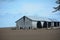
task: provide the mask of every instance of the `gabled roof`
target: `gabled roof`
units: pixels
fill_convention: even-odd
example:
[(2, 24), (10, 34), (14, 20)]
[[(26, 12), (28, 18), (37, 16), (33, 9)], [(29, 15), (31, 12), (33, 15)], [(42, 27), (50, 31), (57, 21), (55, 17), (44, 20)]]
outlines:
[[(26, 17), (31, 20), (34, 21), (43, 21), (54, 22), (60, 22), (58, 21), (55, 19), (54, 19), (43, 17), (31, 16), (24, 16), (21, 18)], [(19, 21), (21, 19), (20, 17)], [(17, 19), (16, 23), (18, 21)]]
[(26, 16), (29, 18), (33, 20), (34, 21), (47, 21), (51, 22), (51, 20), (45, 17), (44, 19), (44, 17), (40, 17), (32, 16)]

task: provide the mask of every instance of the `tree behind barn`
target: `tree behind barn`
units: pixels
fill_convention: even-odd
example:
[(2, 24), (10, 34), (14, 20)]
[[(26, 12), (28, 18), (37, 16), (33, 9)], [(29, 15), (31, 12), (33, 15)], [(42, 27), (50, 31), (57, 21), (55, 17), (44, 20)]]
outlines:
[(53, 8), (56, 10), (52, 12), (60, 11), (60, 0), (58, 0), (55, 2), (59, 5), (58, 6)]

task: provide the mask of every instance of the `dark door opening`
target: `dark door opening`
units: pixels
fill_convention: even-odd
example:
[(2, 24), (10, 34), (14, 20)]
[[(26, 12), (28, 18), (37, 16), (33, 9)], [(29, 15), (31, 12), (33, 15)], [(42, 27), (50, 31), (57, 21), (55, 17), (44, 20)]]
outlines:
[(41, 22), (39, 21), (37, 21), (37, 28), (42, 28)]
[(48, 27), (51, 27), (51, 22), (48, 22)]
[(47, 28), (47, 22), (45, 21), (43, 25), (43, 28)]
[(54, 24), (55, 28), (57, 26), (55, 21)]
[(57, 22), (58, 27), (59, 26), (59, 22)]

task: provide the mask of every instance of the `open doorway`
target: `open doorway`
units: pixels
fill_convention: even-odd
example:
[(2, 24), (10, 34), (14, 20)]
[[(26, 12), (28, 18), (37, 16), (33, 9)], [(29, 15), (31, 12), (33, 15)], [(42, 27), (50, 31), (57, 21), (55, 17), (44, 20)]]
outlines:
[(45, 21), (43, 25), (43, 28), (47, 28), (47, 22)]
[(57, 26), (55, 21), (54, 23), (54, 27), (56, 27)]
[(37, 21), (37, 28), (42, 28), (41, 22), (39, 21)]
[(48, 27), (51, 27), (51, 22), (48, 22)]
[(57, 22), (58, 27), (59, 26), (59, 22)]

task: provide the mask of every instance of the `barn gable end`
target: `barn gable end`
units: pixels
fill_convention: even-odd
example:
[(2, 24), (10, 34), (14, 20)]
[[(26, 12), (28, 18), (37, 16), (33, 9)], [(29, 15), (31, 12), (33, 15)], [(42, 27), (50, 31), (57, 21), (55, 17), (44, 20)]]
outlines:
[(17, 21), (16, 22), (17, 29), (18, 29), (25, 28), (23, 29), (27, 28), (31, 28), (32, 26), (32, 20), (25, 16), (22, 17), (22, 18)]

